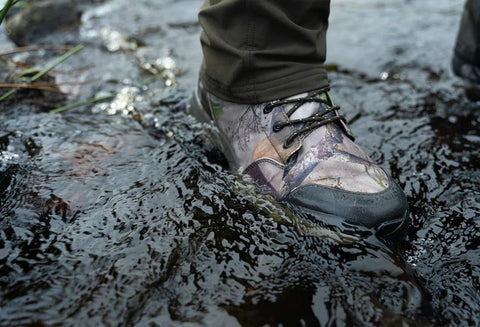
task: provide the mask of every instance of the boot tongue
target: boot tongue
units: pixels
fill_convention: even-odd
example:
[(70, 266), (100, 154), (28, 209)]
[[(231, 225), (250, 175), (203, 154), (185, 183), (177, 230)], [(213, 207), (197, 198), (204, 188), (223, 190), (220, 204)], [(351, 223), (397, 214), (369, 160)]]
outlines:
[[(330, 107), (328, 104), (332, 106), (334, 105), (329, 96), (326, 92), (315, 94), (317, 98), (325, 101), (325, 103), (313, 102), (308, 102), (302, 105), (294, 111), (290, 117), (290, 120), (294, 120), (307, 118), (319, 113), (323, 112)], [(346, 135), (353, 140), (355, 139), (354, 135), (348, 126), (342, 121), (335, 123), (335, 126), (341, 128)], [(307, 97), (312, 95), (315, 93), (306, 93), (308, 92), (287, 98), (290, 100), (293, 99), (298, 99)], [(329, 112), (321, 116), (325, 118), (330, 118), (338, 115), (338, 112)], [(286, 106), (285, 111), (288, 111), (296, 105), (293, 104)], [(304, 128), (304, 124), (296, 125), (296, 129)]]
[[(290, 117), (291, 120), (301, 119), (310, 117), (319, 112), (329, 107), (325, 104), (323, 104), (316, 102), (309, 102), (304, 104), (297, 109), (295, 111)], [(309, 93), (305, 93), (288, 98), (289, 99), (295, 99), (304, 98), (310, 95)], [(316, 96), (323, 100), (328, 101), (325, 93), (320, 94)], [(333, 113), (328, 113), (330, 114), (325, 115), (326, 117), (333, 116)], [(287, 109), (287, 111), (294, 106), (295, 105), (290, 105)]]

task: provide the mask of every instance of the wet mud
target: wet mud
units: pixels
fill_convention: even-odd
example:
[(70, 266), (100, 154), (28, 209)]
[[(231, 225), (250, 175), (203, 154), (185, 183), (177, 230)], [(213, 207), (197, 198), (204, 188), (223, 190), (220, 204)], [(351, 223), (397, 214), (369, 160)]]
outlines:
[[(53, 99), (47, 91), (19, 91), (12, 99), (0, 103), (0, 326), (343, 326), (480, 326), (480, 201), (479, 144), (480, 105), (477, 90), (451, 74), (450, 63), (463, 1), (368, 1), (346, 0), (333, 3), (328, 39), (327, 65), (334, 99), (348, 119), (359, 144), (398, 180), (410, 203), (410, 226), (406, 240), (392, 246), (367, 231), (354, 231), (341, 223), (314, 222), (296, 215), (274, 201), (257, 195), (253, 186), (238, 173), (230, 171), (222, 154), (205, 141), (210, 131), (184, 112), (195, 85), (201, 57), (196, 13), (202, 1), (140, 1), (134, 7), (126, 0), (84, 3), (79, 27), (40, 39), (43, 44), (82, 43), (87, 47), (50, 73), (64, 94)], [(43, 50), (4, 55), (13, 60), (43, 67), (63, 51)], [(56, 114), (48, 113), (48, 109), (109, 94), (111, 98)], [(0, 35), (0, 52), (15, 48), (3, 31)], [(1, 62), (4, 72), (19, 69)]]

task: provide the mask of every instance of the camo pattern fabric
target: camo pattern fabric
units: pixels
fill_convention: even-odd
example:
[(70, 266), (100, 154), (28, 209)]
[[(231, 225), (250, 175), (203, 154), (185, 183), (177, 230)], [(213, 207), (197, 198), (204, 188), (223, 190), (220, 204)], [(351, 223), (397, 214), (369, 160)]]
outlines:
[[(389, 187), (389, 179), (385, 172), (375, 164), (353, 140), (350, 129), (343, 123), (335, 122), (321, 127), (295, 138), (290, 147), (285, 148), (284, 143), (291, 134), (303, 127), (301, 124), (289, 125), (276, 132), (272, 129), (275, 122), (309, 117), (322, 112), (328, 108), (327, 104), (313, 102), (305, 103), (288, 118), (287, 113), (294, 104), (276, 106), (270, 113), (263, 112), (266, 104), (252, 105), (236, 104), (224, 101), (203, 91), (208, 103), (210, 114), (219, 130), (223, 133), (236, 156), (235, 160), (240, 168), (256, 182), (262, 193), (270, 194), (281, 200), (299, 185), (316, 184), (358, 193), (378, 193)], [(306, 93), (297, 97), (304, 97), (310, 95)], [(338, 111), (327, 115), (338, 115)]]
[(453, 63), (454, 67), (454, 72), (459, 76), (475, 83), (480, 83), (480, 67), (474, 66), (466, 62), (462, 61), (458, 58), (455, 58)]

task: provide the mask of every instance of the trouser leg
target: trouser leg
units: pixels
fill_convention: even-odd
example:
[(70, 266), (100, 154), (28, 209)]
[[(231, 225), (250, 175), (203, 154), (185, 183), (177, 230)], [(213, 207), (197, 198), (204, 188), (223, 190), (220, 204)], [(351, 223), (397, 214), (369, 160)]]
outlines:
[(462, 17), (455, 47), (455, 54), (465, 61), (475, 66), (480, 66), (480, 0), (467, 0), (465, 6)]
[(200, 75), (200, 79), (209, 92), (225, 100), (240, 103), (259, 103), (294, 95), (307, 91), (328, 86), (327, 74), (323, 64), (326, 54), (326, 34), (328, 23), (330, 0), (205, 0), (199, 14), (199, 21), (203, 28), (201, 41), (204, 58)]

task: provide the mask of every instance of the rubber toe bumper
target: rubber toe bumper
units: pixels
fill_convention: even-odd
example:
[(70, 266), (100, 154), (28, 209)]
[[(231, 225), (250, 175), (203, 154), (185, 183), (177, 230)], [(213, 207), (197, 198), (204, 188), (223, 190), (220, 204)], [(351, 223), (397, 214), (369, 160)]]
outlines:
[(402, 190), (394, 181), (390, 181), (390, 187), (381, 192), (368, 194), (351, 192), (316, 184), (304, 185), (299, 187), (294, 190), (284, 200), (294, 206), (303, 207), (313, 211), (335, 215), (343, 218), (351, 224), (360, 225), (378, 230), (383, 229), (387, 229), (393, 232), (398, 228), (407, 223), (408, 205), (406, 198)]

